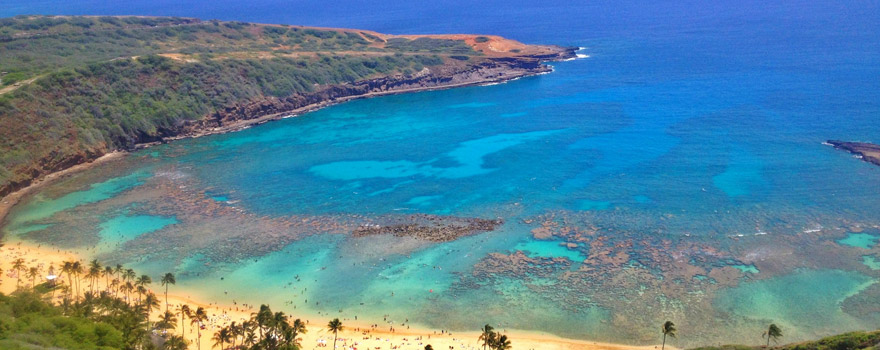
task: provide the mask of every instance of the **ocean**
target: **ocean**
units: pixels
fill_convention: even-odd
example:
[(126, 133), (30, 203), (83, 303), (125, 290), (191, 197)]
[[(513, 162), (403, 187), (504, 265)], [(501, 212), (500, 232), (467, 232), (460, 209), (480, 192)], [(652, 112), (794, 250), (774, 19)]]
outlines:
[[(233, 133), (179, 141), (142, 150), (47, 187), (15, 207), (2, 231), (7, 241), (28, 240), (74, 250), (155, 275), (175, 271), (179, 285), (212, 300), (270, 304), (293, 315), (401, 320), (436, 329), (475, 330), (485, 323), (570, 337), (639, 344), (657, 343), (660, 323), (670, 318), (680, 329), (678, 345), (739, 342), (759, 343), (762, 330), (772, 321), (783, 328), (787, 342), (880, 325), (880, 246), (880, 169), (822, 143), (829, 139), (880, 142), (880, 3), (874, 1), (696, 2), (584, 1), (388, 2), (222, 1), (5, 1), (0, 7), (0, 17), (24, 14), (163, 15), (368, 29), (391, 34), (458, 33), (496, 34), (524, 42), (581, 47), (579, 60), (552, 63), (555, 72), (501, 84), (357, 100)], [(439, 243), (389, 235), (354, 237), (351, 229), (417, 215), (503, 220), (498, 230)]]

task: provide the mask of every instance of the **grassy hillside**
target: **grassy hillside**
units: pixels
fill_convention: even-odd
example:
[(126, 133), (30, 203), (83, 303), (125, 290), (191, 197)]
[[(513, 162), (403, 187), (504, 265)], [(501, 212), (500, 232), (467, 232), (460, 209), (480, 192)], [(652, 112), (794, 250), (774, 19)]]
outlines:
[[(818, 340), (799, 343), (788, 344), (779, 346), (771, 346), (772, 349), (783, 350), (875, 350), (880, 349), (880, 331), (874, 331), (872, 332), (852, 332), (826, 337)], [(702, 347), (691, 350), (754, 350), (767, 349), (761, 346), (725, 345), (718, 347)]]
[[(175, 135), (186, 123), (202, 119), (214, 112), (268, 99), (301, 96), (330, 87), (386, 77), (408, 78), (427, 74), (426, 67), (448, 72), (473, 70), (488, 59), (482, 49), (494, 43), (465, 36), (437, 37), (395, 37), (367, 31), (210, 21), (187, 18), (19, 16), (0, 20), (0, 153), (0, 196), (27, 185), (35, 178), (86, 161), (113, 150), (129, 148), (136, 144)], [(513, 48), (501, 54), (514, 56), (523, 50), (520, 43), (497, 42)]]

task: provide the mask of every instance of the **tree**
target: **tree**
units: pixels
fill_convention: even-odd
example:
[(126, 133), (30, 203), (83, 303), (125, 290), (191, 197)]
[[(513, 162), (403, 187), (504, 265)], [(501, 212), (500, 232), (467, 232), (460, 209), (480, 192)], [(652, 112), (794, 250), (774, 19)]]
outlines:
[(666, 337), (668, 336), (674, 338), (676, 338), (676, 332), (677, 330), (674, 323), (671, 321), (667, 321), (663, 324), (662, 328), (663, 338), (663, 343), (661, 349), (661, 350), (665, 349), (665, 345)]
[(426, 346), (425, 344), (424, 350), (434, 350), (432, 346), (433, 345), (428, 344)]
[(25, 263), (24, 259), (20, 258), (13, 260), (13, 263), (12, 268), (17, 271), (16, 272), (17, 278), (16, 289), (20, 288), (19, 287), (22, 274), (22, 271), (25, 267)]
[(166, 310), (157, 323), (157, 328), (164, 330), (162, 331), (172, 330), (176, 328), (177, 321), (177, 317), (172, 313)]
[(344, 327), (338, 318), (335, 318), (329, 322), (328, 325), (328, 330), (333, 332), (334, 334), (334, 344), (333, 349), (337, 348), (336, 347), (336, 343), (338, 336), (338, 332), (343, 330)]
[(37, 267), (31, 267), (28, 269), (27, 276), (31, 279), (32, 283), (32, 289), (35, 288), (35, 280), (41, 273), (39, 268)]
[(71, 289), (72, 283), (72, 268), (73, 262), (69, 261), (65, 261), (62, 265), (61, 271), (62, 275), (67, 274), (68, 283), (68, 287), (67, 289), (68, 293), (68, 297), (71, 297), (70, 293), (74, 290)]
[(512, 345), (510, 340), (509, 339), (506, 335), (497, 335), (496, 333), (496, 335), (493, 342), (492, 347), (495, 350), (507, 350), (511, 349)]
[(87, 273), (86, 277), (90, 282), (90, 289), (94, 294), (94, 289), (97, 283), (98, 278), (101, 276), (102, 269), (101, 265), (97, 259), (93, 259), (89, 265), (89, 269)]
[(776, 342), (777, 344), (777, 339), (783, 336), (781, 329), (776, 325), (774, 324), (770, 324), (768, 330), (761, 336), (767, 338), (767, 347), (769, 347), (769, 343), (772, 338), (775, 344)]
[(139, 300), (146, 291), (146, 287), (150, 284), (152, 283), (152, 282), (151, 278), (147, 275), (141, 275), (137, 280), (135, 284), (138, 287), (143, 287), (137, 289), (139, 298)]
[(141, 304), (144, 309), (146, 314), (145, 317), (149, 324), (149, 314), (154, 310), (159, 309), (160, 306), (159, 301), (155, 294), (151, 292), (148, 292), (143, 299), (143, 304)]
[(292, 344), (298, 349), (300, 345), (296, 339), (297, 339), (299, 335), (307, 333), (307, 329), (305, 323), (299, 319), (295, 319), (292, 324), (291, 328)]
[(171, 336), (162, 344), (161, 350), (186, 350), (188, 347), (188, 342), (181, 336)]
[(200, 349), (200, 337), (201, 339), (200, 332), (202, 323), (207, 320), (207, 312), (203, 307), (199, 306), (195, 312), (192, 315), (190, 319), (193, 326), (197, 327), (197, 349)]
[(256, 323), (259, 330), (261, 340), (264, 337), (264, 332), (270, 325), (274, 318), (274, 316), (271, 310), (268, 305), (262, 304), (258, 312), (252, 314), (252, 318)]
[(190, 308), (187, 304), (182, 304), (178, 309), (180, 314), (181, 328), (181, 335), (185, 337), (185, 318), (187, 317), (191, 317), (192, 310)]
[(111, 286), (110, 277), (112, 277), (115, 271), (113, 267), (109, 265), (108, 265), (106, 266), (105, 266), (102, 274), (105, 278), (105, 287), (109, 293)]
[(214, 343), (212, 347), (218, 347), (223, 350), (223, 345), (230, 340), (231, 336), (229, 327), (223, 327), (215, 333), (212, 339)]
[(477, 341), (482, 341), (483, 343), (484, 350), (494, 341), (495, 335), (494, 328), (487, 324), (481, 329), (482, 332)]
[(252, 320), (243, 322), (241, 327), (244, 332), (243, 341), (242, 339), (243, 344), (246, 344), (250, 346), (254, 346), (258, 343), (257, 336), (255, 331), (256, 325)]
[(166, 312), (168, 309), (168, 286), (171, 284), (176, 284), (176, 280), (174, 275), (170, 272), (168, 272), (162, 277), (161, 282), (161, 284), (166, 287), (165, 288)]

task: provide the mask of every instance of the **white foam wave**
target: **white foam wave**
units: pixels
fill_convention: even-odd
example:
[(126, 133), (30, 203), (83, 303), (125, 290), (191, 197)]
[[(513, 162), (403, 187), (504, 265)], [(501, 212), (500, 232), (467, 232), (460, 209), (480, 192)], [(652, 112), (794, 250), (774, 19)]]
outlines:
[(576, 58), (578, 59), (589, 58), (590, 56), (591, 55), (583, 54), (576, 54)]

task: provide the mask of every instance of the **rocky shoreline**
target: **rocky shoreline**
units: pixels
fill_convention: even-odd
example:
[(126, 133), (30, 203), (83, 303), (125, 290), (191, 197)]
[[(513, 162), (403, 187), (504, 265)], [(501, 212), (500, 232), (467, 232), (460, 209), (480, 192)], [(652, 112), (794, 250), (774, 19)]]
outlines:
[(504, 82), (524, 77), (552, 72), (552, 68), (543, 62), (558, 61), (574, 58), (577, 47), (541, 46), (543, 52), (538, 54), (503, 57), (480, 57), (476, 63), (451, 63), (425, 69), (412, 75), (394, 75), (358, 81), (354, 83), (325, 86), (313, 92), (280, 98), (270, 97), (240, 103), (209, 114), (198, 120), (185, 122), (174, 128), (159, 130), (156, 136), (140, 135), (132, 147), (125, 149), (108, 149), (103, 152), (94, 151), (78, 154), (50, 163), (44, 162), (29, 170), (30, 177), (26, 181), (12, 182), (0, 186), (0, 224), (10, 208), (36, 184), (41, 184), (53, 179), (50, 175), (78, 166), (90, 163), (109, 153), (120, 151), (131, 151), (175, 140), (236, 131), (267, 122), (301, 114), (351, 100), (387, 95), (426, 91)]
[(880, 145), (862, 142), (849, 142), (837, 140), (828, 140), (826, 142), (835, 148), (847, 151), (859, 157), (863, 160), (874, 165), (880, 166)]

